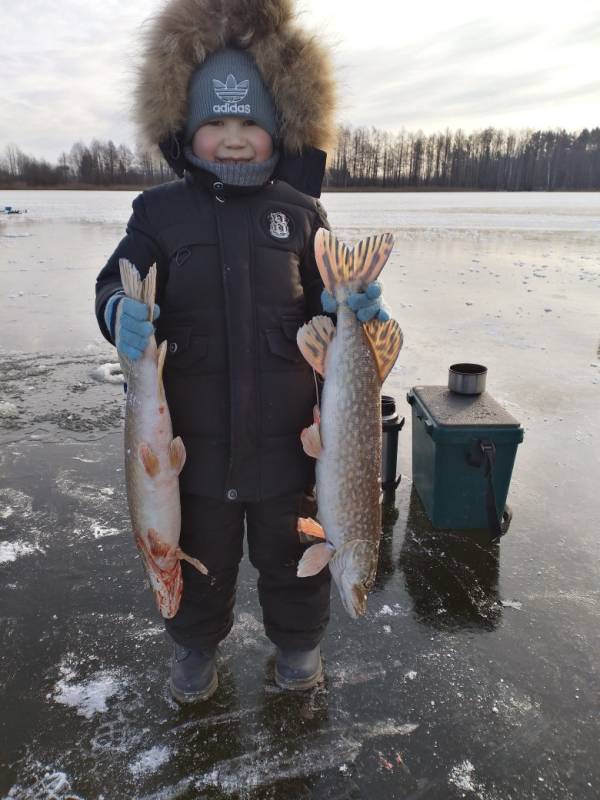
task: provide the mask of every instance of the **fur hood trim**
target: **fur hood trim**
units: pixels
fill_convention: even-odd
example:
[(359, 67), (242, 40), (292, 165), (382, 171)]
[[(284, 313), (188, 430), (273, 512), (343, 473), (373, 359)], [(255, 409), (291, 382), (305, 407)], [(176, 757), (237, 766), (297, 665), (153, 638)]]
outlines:
[(329, 56), (324, 46), (296, 23), (292, 0), (168, 0), (162, 11), (148, 23), (135, 94), (134, 118), (146, 146), (157, 145), (180, 132), (185, 123), (188, 84), (194, 70), (211, 53), (226, 46), (248, 49), (254, 58), (278, 111), (280, 140), (285, 151), (296, 154), (306, 147), (326, 149), (333, 144), (335, 127), (335, 82)]

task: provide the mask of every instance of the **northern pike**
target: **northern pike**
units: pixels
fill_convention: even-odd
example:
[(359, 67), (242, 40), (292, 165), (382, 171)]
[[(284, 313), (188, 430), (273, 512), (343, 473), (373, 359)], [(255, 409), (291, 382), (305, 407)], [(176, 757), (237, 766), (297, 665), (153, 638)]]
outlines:
[(306, 550), (298, 564), (298, 577), (314, 575), (328, 564), (346, 610), (354, 619), (365, 614), (368, 593), (375, 579), (381, 530), (381, 486), (380, 481), (382, 434), (380, 387), (393, 367), (402, 345), (402, 333), (396, 320), (361, 323), (346, 302), (350, 294), (362, 290), (380, 274), (393, 248), (393, 236), (387, 234), (366, 238), (351, 248), (340, 242), (327, 230), (320, 228), (315, 238), (315, 257), (324, 286), (337, 300), (337, 328), (329, 317), (317, 316), (299, 329), (297, 336), (298, 347), (307, 361), (324, 379), (320, 409), (315, 405), (314, 423), (302, 431), (301, 439), (305, 452), (316, 459), (316, 484), (318, 520), (299, 518), (298, 531), (314, 541), (321, 539)]
[[(122, 369), (127, 381), (125, 417), (125, 472), (128, 503), (135, 542), (143, 560), (146, 572), (160, 612), (165, 618), (173, 618), (179, 607), (183, 586), (180, 560), (185, 559), (206, 575), (208, 569), (199, 561), (183, 553), (179, 546), (181, 515), (179, 487), (179, 474), (184, 466), (186, 455), (184, 444), (180, 437), (173, 438), (171, 418), (165, 396), (162, 374), (167, 350), (166, 340), (158, 347), (152, 334), (142, 355), (137, 361), (120, 356)], [(155, 301), (156, 267), (152, 266), (143, 282), (136, 268), (126, 259), (119, 260), (122, 285), (126, 296), (145, 303), (148, 308), (148, 320), (152, 321)]]

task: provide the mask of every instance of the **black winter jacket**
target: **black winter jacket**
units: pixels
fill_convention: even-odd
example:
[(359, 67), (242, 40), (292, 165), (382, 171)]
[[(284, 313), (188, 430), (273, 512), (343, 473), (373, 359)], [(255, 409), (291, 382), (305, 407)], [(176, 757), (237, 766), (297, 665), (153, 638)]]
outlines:
[(96, 315), (104, 337), (113, 342), (102, 317), (107, 299), (121, 287), (118, 260), (126, 256), (144, 277), (152, 263), (157, 265), (157, 301), (162, 311), (157, 322), (157, 339), (169, 341), (164, 380), (175, 436), (182, 436), (188, 455), (180, 480), (183, 491), (231, 501), (256, 501), (308, 487), (314, 482), (314, 461), (303, 453), (298, 434), (311, 423), (315, 392), (314, 375), (296, 347), (297, 328), (321, 311), (320, 296), (323, 286), (314, 258), (313, 241), (318, 227), (329, 227), (321, 203), (278, 180), (259, 188), (225, 186), (208, 173), (196, 169), (180, 180), (145, 191), (134, 200), (126, 235), (96, 279)]

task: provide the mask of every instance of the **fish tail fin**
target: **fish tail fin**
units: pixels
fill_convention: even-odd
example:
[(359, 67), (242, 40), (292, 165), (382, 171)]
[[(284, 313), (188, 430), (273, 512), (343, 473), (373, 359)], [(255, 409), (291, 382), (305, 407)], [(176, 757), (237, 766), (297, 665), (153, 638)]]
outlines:
[(382, 384), (395, 364), (403, 343), (403, 336), (402, 331), (397, 321), (391, 319), (384, 322), (374, 319), (363, 324), (363, 330), (371, 349), (380, 380)]
[(341, 242), (327, 229), (321, 227), (315, 237), (315, 257), (322, 280), (329, 293), (337, 297), (336, 290), (341, 287), (349, 287), (353, 290), (363, 287), (376, 280), (384, 266), (393, 248), (393, 236), (389, 233), (369, 237), (360, 241), (352, 248)]
[(120, 258), (119, 263), (121, 281), (126, 296), (144, 303), (148, 306), (149, 312), (149, 319), (151, 322), (153, 318), (156, 287), (156, 266), (152, 265), (149, 270), (147, 276), (142, 280), (138, 270), (128, 259)]

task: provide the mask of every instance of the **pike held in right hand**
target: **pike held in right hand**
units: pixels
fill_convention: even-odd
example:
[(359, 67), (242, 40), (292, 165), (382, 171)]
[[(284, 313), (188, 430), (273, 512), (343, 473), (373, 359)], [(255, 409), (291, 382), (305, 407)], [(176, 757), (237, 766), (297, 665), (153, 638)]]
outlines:
[(301, 518), (298, 522), (298, 532), (322, 541), (307, 548), (298, 566), (298, 577), (314, 575), (328, 564), (347, 612), (354, 618), (365, 614), (368, 592), (374, 583), (381, 532), (380, 474), (382, 438), (381, 415), (381, 385), (393, 367), (402, 345), (402, 333), (396, 320), (374, 320), (361, 324), (347, 299), (376, 280), (392, 251), (393, 237), (389, 234), (366, 238), (351, 249), (339, 241), (327, 230), (320, 229), (315, 238), (315, 257), (326, 290), (337, 300), (337, 329), (329, 317), (317, 316), (298, 331), (298, 346), (307, 362), (325, 378), (320, 409), (315, 406), (315, 422), (300, 435), (305, 452), (316, 459), (316, 484), (319, 521)]
[[(154, 335), (150, 335), (141, 356), (129, 360), (120, 350), (119, 355), (128, 387), (125, 414), (125, 472), (129, 510), (136, 544), (142, 556), (147, 574), (160, 612), (166, 618), (174, 617), (179, 607), (183, 587), (180, 560), (186, 560), (204, 574), (208, 571), (202, 563), (184, 553), (179, 546), (181, 519), (179, 484), (179, 474), (184, 465), (186, 454), (181, 437), (173, 438), (172, 425), (164, 390), (162, 375), (167, 349), (166, 340), (157, 347)], [(121, 280), (126, 295), (147, 306), (146, 320), (153, 319), (156, 276), (156, 267), (152, 266), (143, 282), (134, 265), (125, 259), (120, 259)]]

